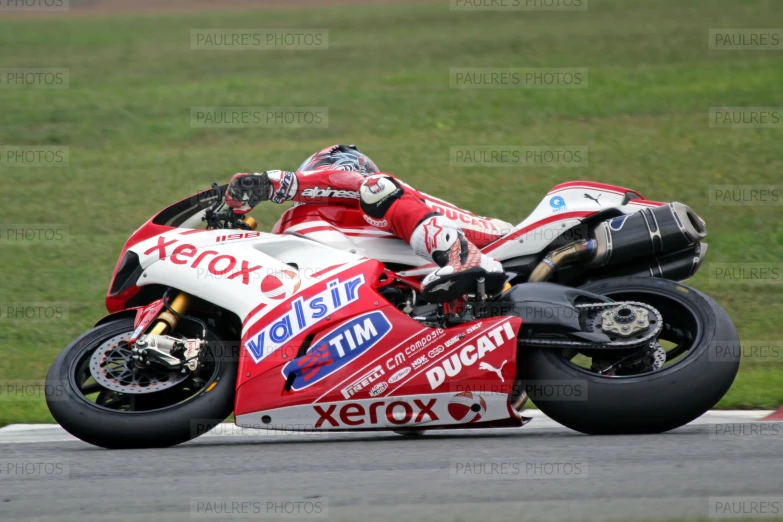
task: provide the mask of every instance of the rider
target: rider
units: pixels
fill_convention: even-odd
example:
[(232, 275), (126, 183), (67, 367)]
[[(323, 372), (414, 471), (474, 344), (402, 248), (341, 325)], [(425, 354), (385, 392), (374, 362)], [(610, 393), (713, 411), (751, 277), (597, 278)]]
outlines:
[[(475, 293), (477, 279), (484, 277), (486, 292), (493, 292), (502, 287), (505, 277), (502, 265), (496, 260), (481, 253), (454, 221), (471, 222), (463, 217), (470, 214), (461, 211), (460, 220), (452, 220), (429, 207), (425, 201), (434, 199), (415, 190), (389, 174), (381, 173), (372, 160), (358, 150), (356, 146), (334, 145), (314, 154), (304, 161), (296, 172), (273, 170), (258, 174), (239, 173), (233, 177), (226, 192), (226, 204), (239, 214), (247, 213), (262, 201), (269, 200), (278, 203), (292, 200), (298, 203), (326, 202), (331, 204), (361, 208), (367, 223), (392, 233), (408, 242), (417, 254), (441, 267), (423, 280), (423, 294), (434, 301), (450, 301), (466, 293)], [(502, 233), (490, 220), (478, 220), (490, 224), (496, 236), (484, 234), (490, 240)], [(439, 200), (440, 208), (458, 209)]]

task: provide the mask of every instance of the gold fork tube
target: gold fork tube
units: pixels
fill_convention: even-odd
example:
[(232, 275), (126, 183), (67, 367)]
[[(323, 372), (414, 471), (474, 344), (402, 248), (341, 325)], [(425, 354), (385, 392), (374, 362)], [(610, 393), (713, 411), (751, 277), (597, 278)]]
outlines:
[[(149, 333), (156, 335), (162, 335), (175, 329), (178, 323), (178, 317), (166, 310), (165, 309), (157, 318), (155, 323)], [(170, 305), (174, 311), (182, 315), (186, 313), (189, 307), (190, 301), (190, 297), (188, 293), (180, 292)]]

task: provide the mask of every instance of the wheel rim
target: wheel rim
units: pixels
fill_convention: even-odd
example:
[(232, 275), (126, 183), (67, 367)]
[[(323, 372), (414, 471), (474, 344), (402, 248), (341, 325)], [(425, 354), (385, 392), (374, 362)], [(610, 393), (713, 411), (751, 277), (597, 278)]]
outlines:
[[(126, 343), (133, 333), (132, 328), (117, 334), (107, 336), (88, 345), (71, 364), (68, 374), (69, 385), (79, 398), (94, 407), (115, 412), (128, 414), (160, 411), (176, 407), (192, 399), (207, 389), (217, 379), (221, 362), (213, 357), (211, 352), (207, 351), (197, 378), (179, 371), (172, 372), (160, 367), (144, 368), (132, 368), (131, 355)], [(95, 378), (91, 369), (96, 371), (104, 377)]]
[[(602, 292), (603, 295), (617, 301), (641, 301), (654, 307), (662, 314), (664, 325), (658, 339), (661, 346), (666, 351), (666, 359), (664, 365), (658, 369), (646, 368), (641, 364), (636, 368), (630, 368), (630, 373), (610, 374), (599, 373), (594, 367), (595, 358), (604, 363), (603, 367), (630, 355), (631, 351), (615, 352), (605, 352), (596, 357), (594, 352), (579, 353), (573, 350), (565, 349), (558, 352), (559, 356), (568, 364), (579, 371), (601, 377), (616, 379), (625, 379), (654, 374), (668, 370), (688, 359), (693, 353), (693, 348), (698, 345), (703, 333), (702, 320), (693, 305), (686, 300), (674, 295), (651, 289), (628, 288)], [(652, 358), (652, 349), (646, 356)]]
[(90, 374), (97, 383), (107, 390), (116, 392), (136, 395), (161, 391), (174, 387), (188, 378), (187, 373), (173, 372), (164, 368), (155, 366), (147, 368), (140, 367), (135, 363), (131, 350), (127, 342), (131, 334), (125, 333), (113, 337), (99, 346), (93, 353), (90, 359)]

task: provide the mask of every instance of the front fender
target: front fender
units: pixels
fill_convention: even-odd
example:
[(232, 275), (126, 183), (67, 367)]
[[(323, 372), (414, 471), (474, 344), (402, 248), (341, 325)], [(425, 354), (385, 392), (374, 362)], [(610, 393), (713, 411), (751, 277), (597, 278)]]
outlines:
[(123, 310), (113, 313), (109, 314), (105, 316), (95, 323), (94, 327), (98, 327), (111, 322), (122, 319), (129, 318), (135, 319), (138, 315), (143, 309), (143, 307), (137, 307)]

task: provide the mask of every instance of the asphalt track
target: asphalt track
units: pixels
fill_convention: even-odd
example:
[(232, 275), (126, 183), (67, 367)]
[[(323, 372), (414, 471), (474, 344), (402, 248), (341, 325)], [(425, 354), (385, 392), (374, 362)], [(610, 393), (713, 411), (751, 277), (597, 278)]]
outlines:
[[(662, 435), (589, 437), (580, 435), (539, 416), (522, 429), (444, 432), (435, 430), (421, 437), (404, 437), (390, 433), (366, 434), (274, 434), (250, 432), (229, 427), (178, 447), (161, 450), (106, 451), (78, 442), (56, 428), (13, 426), (0, 430), (0, 521), (167, 521), (240, 519), (214, 511), (228, 509), (254, 520), (289, 520), (424, 521), (493, 521), (711, 519), (722, 509), (746, 510), (751, 516), (757, 499), (778, 503), (783, 518), (783, 423), (755, 423), (762, 413), (711, 413), (684, 428)], [(280, 513), (299, 509), (311, 514), (280, 517)], [(775, 504), (765, 503), (768, 515)]]

